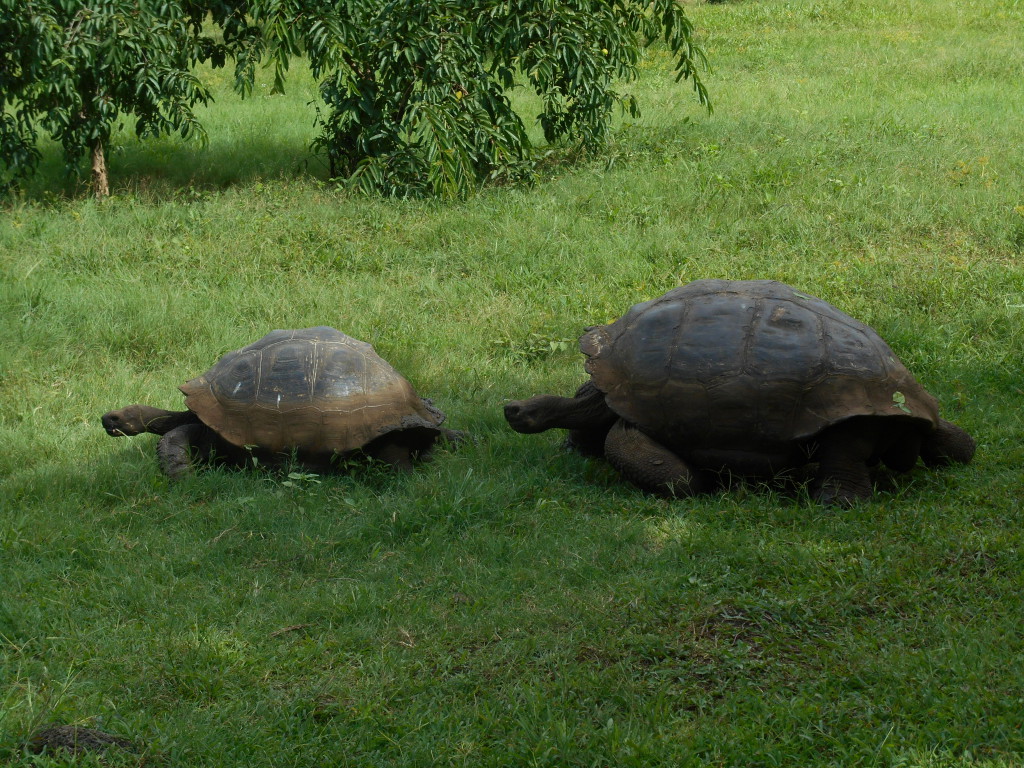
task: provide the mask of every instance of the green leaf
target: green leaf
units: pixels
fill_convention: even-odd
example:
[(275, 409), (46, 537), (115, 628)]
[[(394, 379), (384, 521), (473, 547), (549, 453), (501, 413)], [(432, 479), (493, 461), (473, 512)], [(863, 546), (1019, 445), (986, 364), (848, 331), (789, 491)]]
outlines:
[(910, 408), (906, 404), (906, 397), (901, 391), (894, 391), (892, 398), (894, 406), (908, 414), (912, 413)]

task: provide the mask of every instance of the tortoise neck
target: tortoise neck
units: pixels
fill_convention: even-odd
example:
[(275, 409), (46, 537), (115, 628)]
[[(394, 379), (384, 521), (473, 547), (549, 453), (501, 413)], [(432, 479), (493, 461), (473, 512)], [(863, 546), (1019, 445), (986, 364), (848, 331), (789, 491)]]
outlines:
[(574, 397), (561, 397), (553, 395), (540, 395), (527, 400), (509, 402), (505, 408), (506, 418), (514, 430), (524, 433), (534, 433), (556, 428), (575, 430), (601, 430), (605, 433), (619, 418), (607, 405), (604, 394), (590, 380), (579, 389)]
[(189, 410), (183, 411), (171, 411), (152, 407), (142, 406), (140, 410), (141, 423), (146, 432), (162, 435), (182, 425), (199, 421), (195, 413)]

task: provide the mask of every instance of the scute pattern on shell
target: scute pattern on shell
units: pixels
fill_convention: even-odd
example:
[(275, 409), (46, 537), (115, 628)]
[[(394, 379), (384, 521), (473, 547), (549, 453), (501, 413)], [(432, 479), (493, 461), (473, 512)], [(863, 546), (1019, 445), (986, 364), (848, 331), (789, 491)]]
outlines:
[(227, 441), (237, 446), (254, 445), (275, 452), (296, 448), (323, 453), (343, 453), (357, 449), (395, 429), (437, 429), (445, 416), (416, 394), (409, 382), (375, 352), (372, 346), (327, 326), (307, 329), (273, 331), (251, 345), (225, 355), (207, 372), (179, 388), (186, 396), (186, 405)]
[(938, 403), (918, 383), (874, 330), (821, 300), (774, 281), (702, 280), (677, 288), (657, 299), (636, 305), (615, 323), (590, 329), (580, 340), (588, 371), (614, 411), (669, 447), (685, 443), (689, 448), (769, 450), (806, 438), (837, 422), (856, 416), (886, 416), (917, 419), (934, 425), (938, 418)]

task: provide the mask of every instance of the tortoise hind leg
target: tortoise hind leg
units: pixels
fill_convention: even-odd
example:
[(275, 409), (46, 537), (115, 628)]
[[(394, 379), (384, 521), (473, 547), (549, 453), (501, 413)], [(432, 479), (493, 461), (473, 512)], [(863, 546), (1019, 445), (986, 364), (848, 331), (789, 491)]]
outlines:
[(870, 498), (873, 491), (869, 468), (876, 450), (877, 428), (867, 420), (851, 419), (831, 427), (819, 436), (817, 453), (818, 469), (810, 487), (811, 498), (822, 504), (829, 505), (849, 506), (856, 501)]
[(163, 472), (172, 479), (177, 479), (192, 473), (197, 462), (210, 460), (211, 444), (208, 427), (198, 422), (183, 425), (170, 430), (159, 441), (157, 447), (158, 458)]
[(364, 452), (373, 459), (390, 465), (400, 472), (405, 473), (412, 472), (414, 468), (412, 460), (412, 451), (409, 445), (395, 440), (380, 440), (364, 448)]
[(926, 465), (930, 467), (943, 466), (955, 462), (966, 464), (970, 462), (976, 450), (976, 444), (974, 440), (966, 431), (949, 421), (940, 419), (933, 432), (926, 436), (921, 447), (921, 456)]
[(623, 477), (644, 490), (663, 496), (683, 497), (702, 492), (703, 488), (695, 471), (677, 455), (652, 439), (634, 426), (620, 419), (608, 432), (605, 442), (605, 458)]
[(427, 440), (410, 446), (410, 457), (415, 461), (428, 462), (433, 460), (435, 448), (441, 447), (450, 450), (456, 450), (465, 444), (472, 441), (470, 435), (466, 431), (448, 429), (442, 427), (439, 434), (432, 436)]
[(363, 447), (362, 453), (374, 460), (389, 464), (400, 472), (411, 472), (414, 468), (414, 461), (429, 461), (436, 446), (440, 443), (453, 449), (470, 440), (465, 432), (447, 429), (421, 428), (416, 427), (389, 433), (372, 441)]

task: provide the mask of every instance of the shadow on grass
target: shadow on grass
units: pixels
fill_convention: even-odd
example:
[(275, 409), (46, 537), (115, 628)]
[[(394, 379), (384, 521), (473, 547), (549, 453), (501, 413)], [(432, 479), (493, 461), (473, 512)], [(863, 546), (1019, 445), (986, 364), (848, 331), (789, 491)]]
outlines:
[[(325, 181), (329, 178), (327, 163), (322, 156), (314, 154), (307, 143), (263, 137), (214, 143), (204, 148), (172, 138), (163, 138), (143, 141), (132, 139), (113, 145), (108, 156), (111, 192), (115, 196), (128, 194), (157, 201), (174, 199), (248, 185), (270, 179), (301, 178)], [(47, 203), (87, 197), (91, 195), (88, 165), (84, 161), (78, 166), (78, 174), (67, 173), (59, 145), (48, 142), (41, 147), (42, 158), (36, 174), (23, 184), (18, 194), (28, 202)]]
[[(772, 477), (748, 477), (707, 470), (700, 474), (707, 490), (696, 495), (669, 499), (642, 491), (624, 479), (602, 458), (583, 456), (563, 446), (558, 452), (543, 459), (544, 475), (550, 484), (568, 487), (577, 485), (591, 488), (609, 502), (611, 508), (634, 501), (643, 509), (654, 508), (666, 503), (665, 512), (682, 509), (692, 504), (713, 506), (723, 504), (741, 507), (774, 505), (781, 509), (793, 509), (830, 514), (844, 514), (844, 507), (824, 505), (812, 499), (810, 491), (818, 466), (814, 462), (782, 472)], [(909, 472), (897, 472), (880, 464), (871, 468), (872, 496), (866, 500), (855, 503), (854, 507), (866, 507), (873, 504), (891, 504), (908, 499), (922, 501), (937, 490), (955, 488), (959, 478), (972, 471), (955, 464), (949, 467), (929, 468), (919, 461)]]
[[(332, 490), (342, 490), (348, 486), (358, 486), (375, 495), (396, 491), (402, 487), (404, 477), (416, 478), (431, 461), (417, 461), (413, 472), (408, 476), (379, 461), (357, 454), (332, 464), (331, 468), (307, 467), (295, 459), (269, 465), (241, 466), (219, 463), (202, 464), (183, 477), (173, 480), (164, 475), (159, 466), (156, 448), (158, 439), (143, 437), (145, 444), (125, 444), (111, 450), (77, 475), (84, 480), (81, 487), (117, 488), (119, 493), (134, 494), (140, 487), (146, 492), (155, 489), (206, 495), (232, 494), (241, 490), (261, 488), (296, 493), (316, 490), (319, 486)], [(36, 484), (52, 483), (52, 479), (44, 476), (38, 479)]]
[[(327, 158), (312, 151), (313, 133), (296, 132), (293, 125), (280, 125), (280, 133), (254, 124), (227, 135), (210, 129), (214, 139), (204, 148), (171, 135), (142, 140), (127, 132), (116, 136), (109, 147), (107, 159), (111, 190), (113, 196), (131, 195), (154, 201), (174, 200), (280, 178), (308, 179), (323, 182), (330, 180)], [(625, 124), (614, 131), (605, 149), (588, 153), (570, 144), (546, 146), (538, 135), (533, 181), (544, 183), (575, 169), (598, 168), (605, 170), (630, 162), (647, 161), (666, 162), (679, 157), (700, 158), (706, 149), (701, 130), (687, 119), (677, 125), (655, 126)], [(60, 145), (46, 139), (39, 144), (42, 157), (36, 173), (23, 183), (17, 195), (25, 201), (45, 204), (91, 197), (89, 162), (83, 157), (74, 174), (66, 171)]]

